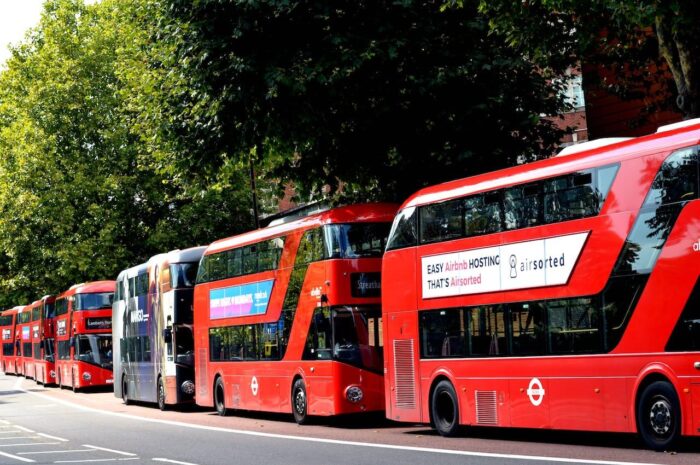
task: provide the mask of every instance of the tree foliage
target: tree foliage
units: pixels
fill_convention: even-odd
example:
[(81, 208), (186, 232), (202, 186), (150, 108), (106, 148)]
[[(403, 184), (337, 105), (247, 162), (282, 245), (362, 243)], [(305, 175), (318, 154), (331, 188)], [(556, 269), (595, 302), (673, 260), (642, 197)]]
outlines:
[(530, 159), (550, 152), (561, 134), (541, 115), (556, 114), (564, 105), (551, 76), (513, 50), (499, 36), (489, 35), (488, 20), (477, 12), (477, 2), (467, 2), (464, 8), (440, 11), (440, 2), (412, 0), (287, 1), (169, 0), (160, 11), (158, 41), (175, 47), (174, 62), (166, 63), (152, 55), (151, 66), (168, 69), (158, 83), (165, 99), (159, 109), (167, 114), (166, 138), (176, 144), (162, 163), (179, 172), (209, 173), (229, 159), (245, 160), (254, 152), (257, 160), (277, 160), (265, 170), (277, 179), (292, 180), (302, 193), (320, 192), (329, 185), (333, 194), (340, 182), (346, 198), (400, 200), (422, 186), (514, 164), (521, 157)]
[[(581, 61), (599, 66), (604, 78), (599, 83), (614, 93), (623, 97), (651, 97), (659, 103), (653, 110), (676, 106), (688, 117), (700, 117), (700, 45), (697, 40), (700, 29), (700, 10), (694, 0), (596, 0), (585, 2), (570, 0), (532, 0), (517, 2), (502, 0), (480, 0), (480, 10), (489, 17), (492, 30), (505, 39), (516, 50), (530, 57), (542, 66), (559, 70)], [(675, 85), (667, 86), (659, 69), (669, 69)], [(448, 4), (461, 4), (461, 1), (452, 1)]]

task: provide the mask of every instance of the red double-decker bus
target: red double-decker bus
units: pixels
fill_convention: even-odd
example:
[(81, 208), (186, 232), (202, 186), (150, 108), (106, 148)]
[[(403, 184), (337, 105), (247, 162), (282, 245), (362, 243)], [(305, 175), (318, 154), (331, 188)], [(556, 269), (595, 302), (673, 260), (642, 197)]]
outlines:
[(380, 292), (381, 257), (396, 206), (387, 204), (368, 204), (338, 208), (215, 242), (208, 247), (200, 263), (194, 295), (194, 327), (196, 403), (202, 406), (214, 406), (222, 416), (232, 409), (237, 409), (292, 413), (299, 424), (305, 423), (311, 415), (327, 416), (384, 409)]
[(698, 155), (700, 151), (700, 119), (661, 129), (655, 134), (575, 153), (427, 188), (408, 198), (396, 216), (383, 262), (382, 282), (385, 347), (387, 418), (400, 421), (432, 423), (442, 435), (456, 435), (459, 425), (502, 426), (639, 433), (649, 448), (665, 449), (681, 435), (700, 436), (700, 202), (698, 198)]
[(32, 314), (30, 305), (19, 307), (16, 318), (15, 337), (16, 374), (31, 378), (33, 378), (33, 363), (32, 340)]
[(7, 374), (16, 374), (16, 358), (15, 351), (16, 347), (15, 338), (17, 316), (18, 310), (22, 307), (16, 307), (3, 311), (0, 315), (0, 338), (2, 345), (2, 351), (0, 357), (0, 370)]
[(55, 360), (54, 320), (55, 316), (55, 297), (47, 295), (31, 304), (32, 312), (32, 339), (34, 362), (34, 378), (38, 384), (50, 385), (56, 383)]
[(90, 386), (105, 386), (113, 384), (112, 363), (111, 307), (115, 288), (115, 281), (97, 281), (72, 286), (68, 291), (56, 296), (55, 305), (56, 322), (55, 327), (57, 384), (61, 387), (65, 386), (70, 387), (75, 391)]

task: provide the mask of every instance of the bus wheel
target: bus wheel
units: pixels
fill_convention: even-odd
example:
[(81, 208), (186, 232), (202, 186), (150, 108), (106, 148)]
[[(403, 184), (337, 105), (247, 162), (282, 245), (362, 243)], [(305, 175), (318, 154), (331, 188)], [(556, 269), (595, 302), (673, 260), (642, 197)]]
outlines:
[(214, 402), (217, 413), (221, 416), (226, 416), (228, 412), (225, 405), (224, 384), (222, 377), (218, 377), (216, 381), (214, 389)]
[(129, 405), (130, 403), (127, 390), (128, 386), (128, 384), (126, 376), (122, 376), (122, 400), (124, 405)]
[(308, 423), (308, 418), (307, 409), (308, 405), (307, 400), (307, 395), (303, 379), (299, 378), (294, 382), (292, 393), (292, 413), (297, 424), (302, 425)]
[(431, 397), (431, 407), (432, 419), (435, 427), (439, 434), (446, 437), (451, 437), (457, 434), (459, 427), (459, 415), (457, 397), (455, 390), (452, 384), (446, 380), (442, 380), (436, 386)]
[(158, 407), (161, 411), (165, 411), (167, 407), (166, 400), (166, 396), (165, 389), (163, 383), (162, 378), (159, 377), (158, 381), (158, 385), (157, 400)]
[(666, 381), (657, 381), (652, 383), (643, 390), (637, 406), (637, 424), (638, 430), (645, 444), (650, 448), (657, 451), (665, 450), (676, 442), (680, 435), (680, 403), (672, 385)]

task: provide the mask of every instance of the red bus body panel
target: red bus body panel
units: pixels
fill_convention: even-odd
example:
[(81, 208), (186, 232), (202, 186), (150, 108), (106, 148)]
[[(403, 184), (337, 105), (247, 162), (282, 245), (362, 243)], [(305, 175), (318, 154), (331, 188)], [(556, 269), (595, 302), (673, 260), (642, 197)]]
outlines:
[(3, 311), (1, 315), (11, 317), (9, 324), (0, 326), (0, 340), (2, 343), (2, 351), (0, 351), (0, 370), (7, 374), (17, 374), (16, 338), (15, 340), (17, 317), (18, 312), (21, 307), (17, 307)]

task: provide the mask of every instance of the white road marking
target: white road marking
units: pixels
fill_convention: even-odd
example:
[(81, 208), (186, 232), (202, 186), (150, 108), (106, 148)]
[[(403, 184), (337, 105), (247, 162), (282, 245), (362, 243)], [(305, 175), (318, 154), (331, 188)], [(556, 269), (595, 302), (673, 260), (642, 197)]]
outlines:
[(32, 430), (18, 425), (15, 425), (15, 428), (19, 429), (25, 432), (31, 433), (35, 433), (36, 432)]
[(69, 442), (69, 440), (67, 439), (62, 438), (50, 435), (43, 433), (35, 433), (39, 436), (41, 436), (50, 439), (57, 440), (63, 442)]
[[(601, 465), (639, 465), (639, 462), (629, 462), (571, 458), (492, 453), (419, 447), (377, 443), (367, 443), (319, 438), (268, 433), (209, 426), (159, 419), (139, 417), (135, 415), (105, 411), (60, 399), (56, 399), (42, 393), (27, 391), (19, 388), (24, 392), (37, 397), (72, 407), (80, 410), (144, 422), (161, 424), (203, 430), (221, 432), (247, 436), (262, 437), (316, 443), (361, 447), (450, 455), (518, 460)], [(661, 465), (654, 463), (646, 463), (643, 465)]]
[(23, 446), (27, 446), (48, 445), (52, 445), (61, 444), (58, 442), (44, 442), (40, 443), (26, 443), (6, 444), (0, 444), (0, 447), (6, 447)]
[(9, 434), (17, 434), (24, 433), (24, 431), (14, 430), (8, 430), (4, 431), (0, 431), (0, 435)]
[(120, 455), (131, 456), (136, 456), (137, 454), (121, 451), (106, 448), (90, 445), (84, 444), (83, 447), (86, 447), (99, 450), (104, 451), (115, 453)]
[(33, 455), (42, 454), (65, 453), (88, 452), (94, 452), (94, 449), (78, 449), (74, 450), (61, 450), (47, 451), (25, 452), (18, 452), (17, 455)]
[(0, 441), (14, 440), (19, 439), (33, 439), (36, 437), (34, 436), (13, 436), (11, 437), (6, 437), (0, 438)]
[(8, 425), (12, 424), (9, 421), (5, 420), (0, 420), (0, 424)]
[(177, 464), (182, 465), (197, 465), (189, 462), (178, 461), (164, 458), (154, 458), (151, 460), (159, 462), (165, 462)]
[(7, 453), (0, 451), (0, 456), (9, 458), (24, 462), (30, 462), (32, 463), (36, 461), (34, 460), (23, 457), (21, 457)]
[(117, 461), (121, 461), (140, 460), (139, 456), (132, 458), (118, 458), (96, 459), (75, 460), (55, 461), (52, 463), (75, 463), (98, 462), (104, 462)]

